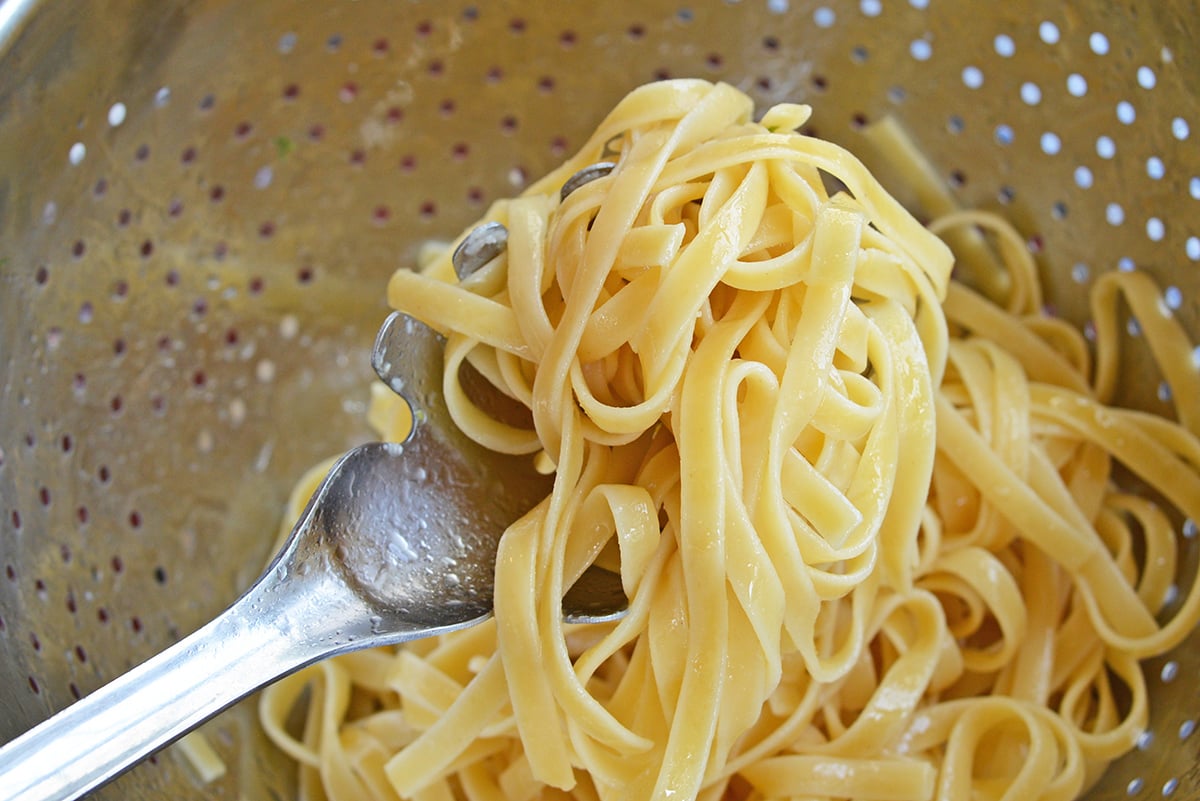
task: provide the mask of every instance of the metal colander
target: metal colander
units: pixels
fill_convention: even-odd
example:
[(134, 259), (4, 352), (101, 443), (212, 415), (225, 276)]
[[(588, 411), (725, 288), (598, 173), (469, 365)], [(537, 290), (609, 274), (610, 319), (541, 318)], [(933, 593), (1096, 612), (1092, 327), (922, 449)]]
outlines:
[[(862, 128), (889, 114), (903, 124), (964, 205), (999, 210), (1019, 227), (1046, 273), (1051, 308), (1087, 327), (1087, 289), (1106, 270), (1145, 269), (1163, 286), (1162, 308), (1200, 334), (1200, 18), (1193, 0), (971, 3), (951, 0), (640, 0), (636, 2), (233, 2), (229, 0), (2, 0), (0, 18), (0, 741), (5, 741), (195, 629), (234, 599), (264, 565), (290, 486), (307, 466), (365, 439), (369, 345), (384, 312), (384, 281), (428, 240), (453, 237), (493, 200), (516, 192), (580, 145), (604, 113), (631, 87), (657, 78), (691, 76), (729, 81), (766, 103), (787, 100), (814, 104), (813, 132), (871, 156)], [(1200, 638), (1149, 664), (1152, 722), (1135, 751), (1115, 765), (1090, 798), (1199, 797)], [(166, 751), (99, 793), (102, 798), (289, 798), (293, 767), (261, 738), (252, 705), (242, 704), (203, 729), (230, 769), (224, 778), (202, 786), (182, 759)], [(1137, 320), (1128, 320), (1122, 403), (1164, 413), (1170, 390), (1140, 356)], [(1195, 545), (1195, 523), (1179, 521), (1186, 547)]]

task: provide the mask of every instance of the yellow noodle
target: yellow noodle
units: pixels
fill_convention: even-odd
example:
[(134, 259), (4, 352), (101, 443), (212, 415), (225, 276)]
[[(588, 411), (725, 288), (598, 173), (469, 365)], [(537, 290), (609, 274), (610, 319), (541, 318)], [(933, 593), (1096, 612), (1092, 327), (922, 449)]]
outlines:
[[(621, 101), (577, 154), (514, 200), (497, 202), (486, 217), (509, 227), (508, 251), (460, 284), (446, 251), (390, 280), (389, 302), (447, 334), (443, 389), (451, 415), (467, 435), (495, 450), (528, 456), (554, 471), (553, 490), (504, 534), (497, 557), (495, 620), (474, 629), (310, 667), (265, 691), (260, 708), (268, 735), (299, 763), (303, 799), (684, 799), (758, 801), (774, 798), (1075, 799), (1110, 762), (1134, 746), (1149, 717), (1149, 699), (1139, 660), (1174, 648), (1200, 620), (1199, 582), (1175, 575), (1182, 561), (1168, 512), (1200, 520), (1200, 387), (1186, 336), (1144, 275), (1112, 273), (1096, 281), (1096, 354), (1076, 331), (1043, 315), (1037, 268), (1017, 231), (993, 213), (957, 210), (895, 124), (871, 138), (939, 218), (926, 230), (847, 151), (796, 132), (811, 110), (784, 103), (752, 123), (750, 99), (727, 85), (670, 80), (637, 89)], [(1118, 373), (1117, 297), (1127, 302), (1173, 391), (1180, 422), (1108, 407)], [(618, 571), (631, 608), (622, 621), (585, 627), (560, 622), (560, 598), (590, 562)], [(457, 384), (462, 361), (531, 412), (532, 429), (490, 419)], [(412, 420), (404, 401), (374, 386), (368, 418), (384, 439), (404, 439)], [(604, 153), (617, 167), (560, 200), (562, 182)], [(966, 252), (976, 290), (950, 280), (951, 253), (939, 236)], [(1112, 482), (1119, 467), (1141, 478), (1156, 498), (1135, 497)], [(327, 464), (306, 475), (291, 499), (288, 518), (296, 516)], [(285, 722), (307, 697), (306, 723), (298, 735)], [(1159, 618), (1176, 583), (1185, 588), (1171, 618)], [(849, 190), (829, 197), (823, 172)]]

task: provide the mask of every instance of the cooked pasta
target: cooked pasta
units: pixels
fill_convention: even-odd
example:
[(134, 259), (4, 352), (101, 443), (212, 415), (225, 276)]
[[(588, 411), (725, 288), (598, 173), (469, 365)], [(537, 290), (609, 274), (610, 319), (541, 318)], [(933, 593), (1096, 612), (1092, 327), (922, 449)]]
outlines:
[[(262, 694), (262, 719), (274, 742), (297, 760), (305, 799), (888, 799), (1071, 799), (1083, 792), (1148, 725), (1147, 689), (1138, 661), (1177, 645), (1200, 619), (1200, 595), (1192, 583), (1177, 591), (1174, 515), (1200, 519), (1200, 393), (1184, 329), (1154, 307), (1158, 290), (1140, 273), (1107, 274), (1095, 285), (1096, 362), (1079, 332), (1043, 315), (1035, 265), (1011, 227), (991, 213), (949, 211), (927, 228), (916, 221), (846, 149), (796, 132), (811, 112), (806, 106), (777, 105), (754, 123), (750, 98), (727, 85), (670, 80), (639, 88), (622, 100), (573, 159), (486, 215), (509, 229), (507, 250), (461, 282), (444, 252), (419, 271), (398, 270), (388, 286), (388, 301), (446, 335), (444, 394), (457, 425), (488, 448), (538, 458), (555, 473), (551, 494), (505, 531), (498, 552), (494, 619), (464, 632), (326, 661), (287, 678)], [(1109, 406), (1117, 372), (1117, 299), (1125, 298), (1175, 391), (1179, 423)], [(630, 611), (614, 624), (563, 625), (559, 607), (564, 590), (593, 562), (620, 572)], [(473, 404), (458, 382), (464, 362), (531, 412), (529, 429), (494, 420)], [(949, 279), (954, 257), (943, 240), (966, 242), (1005, 274), (977, 290)], [(380, 385), (372, 389), (371, 421), (384, 438), (403, 439), (410, 423), (406, 405)], [(616, 168), (560, 197), (564, 181), (608, 152)], [(1122, 490), (1112, 478), (1119, 465), (1152, 489), (1154, 499)], [(290, 513), (298, 513), (326, 465), (298, 485)], [(299, 733), (286, 724), (297, 708), (307, 709)]]

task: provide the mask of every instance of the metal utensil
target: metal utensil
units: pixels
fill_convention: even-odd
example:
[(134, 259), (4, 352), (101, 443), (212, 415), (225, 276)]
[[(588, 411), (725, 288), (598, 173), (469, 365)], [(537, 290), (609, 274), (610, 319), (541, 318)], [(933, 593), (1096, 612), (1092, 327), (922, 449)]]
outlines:
[[(414, 427), (404, 443), (371, 443), (351, 450), (336, 463), (313, 496), (283, 548), (257, 582), (226, 611), (198, 631), (0, 749), (0, 797), (9, 801), (72, 799), (101, 784), (259, 688), (320, 659), (361, 649), (395, 644), (476, 625), (491, 616), (496, 546), (505, 527), (545, 495), (548, 478), (533, 471), (532, 460), (495, 454), (473, 443), (455, 427), (435, 388), (440, 380), (440, 339), (429, 327), (398, 313), (390, 316), (378, 335), (373, 360), (385, 382), (399, 390), (414, 410)], [(622, 615), (626, 601), (618, 576), (593, 566), (562, 599), (566, 622), (598, 622)]]

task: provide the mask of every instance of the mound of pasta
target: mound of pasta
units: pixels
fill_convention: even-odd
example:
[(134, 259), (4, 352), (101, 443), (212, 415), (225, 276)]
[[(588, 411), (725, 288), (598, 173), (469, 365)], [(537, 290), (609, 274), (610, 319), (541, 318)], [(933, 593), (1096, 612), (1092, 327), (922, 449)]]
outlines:
[[(807, 106), (777, 105), (754, 122), (751, 99), (728, 85), (670, 80), (636, 89), (619, 103), (574, 158), (486, 215), (509, 230), (506, 251), (460, 281), (446, 252), (420, 270), (394, 273), (388, 301), (446, 335), (444, 393), (457, 425), (486, 447), (538, 459), (555, 474), (551, 494), (505, 531), (498, 554), (494, 619), (472, 629), (392, 649), (351, 654), (305, 669), (262, 694), (262, 719), (275, 742), (298, 760), (305, 799), (885, 799), (1071, 799), (1081, 794), (1148, 725), (1147, 690), (1138, 661), (1178, 645), (1200, 618), (1200, 592), (1185, 580), (1177, 598), (1177, 518), (1200, 520), (1200, 389), (1184, 330), (1156, 309), (1157, 288), (1139, 273), (1109, 273), (1095, 282), (1096, 364), (1081, 334), (1044, 314), (1034, 265), (1016, 232), (992, 214), (960, 212), (922, 226), (847, 150), (797, 132), (811, 113)], [(1112, 407), (1119, 298), (1137, 314), (1172, 387), (1181, 423)], [(559, 605), (565, 589), (593, 562), (620, 573), (630, 609), (617, 623), (564, 626)], [(951, 280), (953, 238), (985, 244), (1006, 288), (998, 298)], [(531, 413), (527, 428), (495, 419), (473, 404), (459, 381), (464, 362)], [(380, 385), (373, 394), (372, 420), (386, 438), (404, 439), (404, 403)], [(561, 187), (582, 168), (605, 159), (612, 167), (564, 193)], [(1113, 479), (1121, 469), (1153, 489), (1154, 499), (1122, 490)], [(321, 470), (298, 487), (292, 512), (298, 514)], [(305, 698), (302, 732), (286, 723)]]

